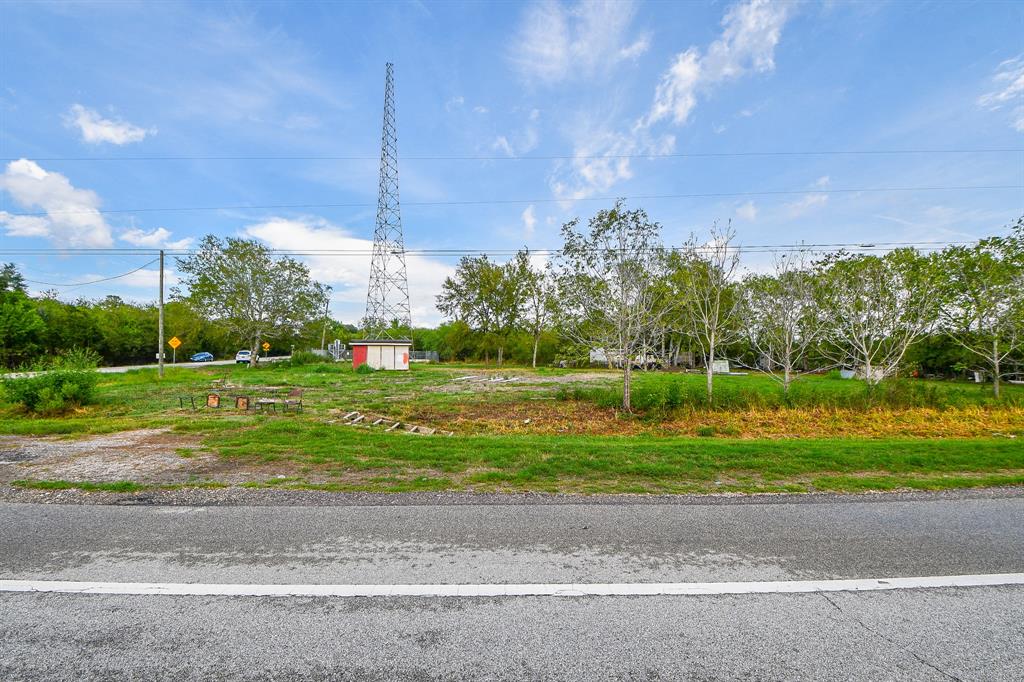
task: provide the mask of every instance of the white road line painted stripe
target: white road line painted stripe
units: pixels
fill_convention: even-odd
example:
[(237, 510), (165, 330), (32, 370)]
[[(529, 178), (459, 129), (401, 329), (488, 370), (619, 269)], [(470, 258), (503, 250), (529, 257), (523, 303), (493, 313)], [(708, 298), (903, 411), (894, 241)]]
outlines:
[(491, 584), (365, 584), (361, 585), (301, 584), (254, 584), (150, 583), (17, 580), (0, 580), (0, 592), (33, 592), (131, 595), (219, 596), (434, 597), (575, 596), (729, 595), (734, 594), (800, 593), (1014, 585), (1024, 585), (1024, 573), (1011, 573), (898, 578), (746, 582), (677, 583)]

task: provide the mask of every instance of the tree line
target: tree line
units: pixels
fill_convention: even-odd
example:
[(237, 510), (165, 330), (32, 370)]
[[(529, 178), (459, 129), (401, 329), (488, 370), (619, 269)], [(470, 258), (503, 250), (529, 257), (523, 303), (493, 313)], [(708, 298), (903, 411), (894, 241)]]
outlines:
[[(268, 248), (253, 240), (231, 239), (222, 241), (210, 235), (195, 253), (178, 261), (183, 286), (173, 289), (164, 309), (166, 340), (176, 335), (183, 344), (175, 350), (164, 348), (167, 359), (187, 360), (191, 355), (204, 350), (218, 357), (232, 357), (239, 348), (260, 349), (263, 342), (270, 343), (270, 354), (287, 354), (292, 349), (319, 348), (323, 340), (348, 339), (357, 328), (329, 318), (326, 313), (327, 288), (311, 280), (306, 266), (292, 259), (276, 259)], [(156, 303), (135, 303), (113, 295), (97, 300), (60, 301), (55, 290), (30, 297), (25, 280), (13, 263), (0, 266), (0, 367), (15, 368), (28, 367), (77, 349), (89, 351), (107, 365), (154, 363), (157, 359), (158, 309)]]
[(740, 250), (731, 226), (713, 225), (704, 238), (693, 235), (680, 247), (667, 247), (661, 239), (661, 226), (639, 209), (629, 211), (621, 200), (613, 208), (598, 212), (583, 229), (577, 219), (562, 227), (563, 247), (542, 267), (534, 265), (526, 249), (505, 263), (495, 263), (486, 256), (465, 256), (444, 284), (436, 303), (440, 311), (476, 334), (486, 359), (493, 351), (499, 366), (510, 341), (527, 336), (536, 345), (547, 334), (558, 338), (557, 355), (568, 362), (583, 363), (595, 357), (623, 371), (623, 407), (630, 408), (631, 374), (636, 367), (670, 366), (687, 357), (705, 370), (707, 398), (713, 400), (716, 358), (761, 371), (776, 379), (785, 392), (801, 375), (833, 368), (855, 372), (871, 386), (904, 370), (948, 375), (973, 369), (985, 372), (998, 398), (1003, 378), (1020, 371), (1024, 346), (1024, 217), (1011, 228), (1007, 237), (989, 237), (969, 246), (958, 245), (926, 253), (907, 247), (880, 253), (816, 253), (804, 248), (777, 254), (767, 271), (744, 273), (740, 267)]
[[(741, 251), (730, 226), (713, 225), (706, 236), (693, 235), (678, 248), (664, 245), (659, 224), (620, 203), (593, 216), (584, 227), (578, 218), (562, 226), (562, 247), (544, 263), (524, 249), (502, 264), (483, 255), (463, 257), (437, 297), (437, 308), (449, 319), (436, 328), (394, 329), (396, 334), (411, 335), (415, 349), (438, 351), (443, 360), (476, 360), (530, 364), (585, 364), (594, 359), (623, 371), (625, 407), (629, 408), (631, 374), (636, 367), (688, 365), (704, 368), (708, 400), (713, 399), (715, 360), (722, 359), (769, 374), (785, 391), (804, 374), (836, 368), (858, 373), (871, 386), (899, 372), (950, 375), (976, 369), (985, 372), (997, 397), (1003, 378), (1020, 371), (1024, 346), (1024, 217), (1006, 235), (925, 253), (907, 247), (883, 253), (817, 253), (799, 248), (776, 254), (770, 267), (754, 273), (740, 270)], [(255, 350), (267, 341), (275, 352), (319, 347), (325, 339), (347, 342), (361, 334), (356, 326), (331, 319), (326, 306), (331, 289), (314, 281), (304, 263), (277, 255), (255, 240), (207, 236), (196, 251), (176, 262), (182, 281), (165, 307), (166, 337), (180, 337), (179, 360), (201, 350), (224, 358), (243, 346)], [(76, 349), (92, 350), (108, 365), (154, 361), (158, 319), (156, 305), (135, 303), (111, 296), (98, 300), (60, 301), (54, 291), (30, 297), (24, 279), (13, 264), (0, 266), (0, 366), (20, 367)]]

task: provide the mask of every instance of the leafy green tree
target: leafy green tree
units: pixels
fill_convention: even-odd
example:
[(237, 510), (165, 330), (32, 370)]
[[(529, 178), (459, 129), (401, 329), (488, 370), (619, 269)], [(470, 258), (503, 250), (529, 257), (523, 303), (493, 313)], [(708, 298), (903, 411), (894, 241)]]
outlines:
[(740, 287), (737, 279), (739, 266), (739, 251), (731, 246), (736, 234), (730, 224), (723, 230), (716, 224), (711, 227), (709, 241), (703, 244), (693, 234), (684, 247), (684, 269), (680, 278), (681, 288), (679, 302), (681, 318), (688, 326), (690, 335), (704, 356), (706, 377), (706, 395), (709, 403), (713, 401), (714, 381), (713, 365), (720, 350), (741, 337), (740, 316)]
[(870, 386), (897, 372), (909, 347), (933, 328), (939, 313), (939, 270), (933, 260), (924, 257), (912, 248), (896, 249), (882, 256), (844, 253), (833, 254), (819, 263), (822, 287), (818, 290), (821, 309), (828, 317), (823, 349), (836, 364), (852, 366), (860, 371)]
[[(102, 334), (97, 325), (97, 321), (92, 311), (92, 304), (82, 299), (74, 303), (68, 303), (58, 300), (53, 296), (45, 296), (35, 300), (37, 310), (45, 325), (45, 329), (42, 335), (43, 354), (56, 357), (63, 351), (75, 348), (91, 349), (99, 353), (103, 347)], [(111, 362), (112, 358), (103, 355), (104, 361)]]
[(268, 337), (299, 334), (304, 325), (321, 319), (327, 300), (326, 288), (310, 278), (308, 267), (289, 257), (275, 258), (271, 250), (256, 241), (228, 237), (224, 242), (212, 235), (207, 235), (193, 255), (177, 259), (178, 269), (183, 276), (182, 286), (171, 291), (174, 300), (185, 301), (206, 319), (222, 327), (249, 344), (255, 359), (262, 341)]
[(611, 363), (621, 365), (623, 372), (623, 410), (631, 410), (632, 368), (638, 357), (644, 362), (652, 337), (661, 327), (663, 316), (671, 309), (663, 303), (660, 289), (653, 285), (665, 276), (665, 259), (661, 239), (661, 225), (651, 221), (643, 210), (626, 210), (621, 199), (611, 209), (599, 211), (589, 222), (587, 232), (577, 231), (578, 219), (565, 224), (562, 229), (564, 246), (554, 267), (557, 290), (560, 328), (577, 347), (603, 350)]
[(26, 293), (25, 281), (13, 263), (8, 263), (0, 267), (0, 367), (10, 367), (30, 361), (40, 348), (42, 336), (45, 331), (45, 325)]
[(536, 368), (538, 351), (542, 335), (549, 329), (556, 311), (555, 283), (550, 270), (535, 268), (531, 265), (528, 250), (518, 252), (516, 259), (516, 269), (523, 300), (521, 316), (522, 325), (532, 339), (531, 367)]
[(436, 349), (443, 360), (465, 360), (476, 354), (479, 350), (475, 334), (466, 322), (461, 319), (439, 325), (437, 332), (438, 342)]
[(14, 263), (6, 263), (0, 267), (0, 293), (11, 292), (15, 292), (23, 294), (27, 293), (24, 279)]
[(788, 395), (792, 381), (800, 376), (811, 352), (826, 333), (825, 317), (817, 305), (818, 278), (809, 265), (804, 252), (779, 255), (775, 260), (775, 273), (768, 275), (748, 275), (743, 282), (740, 311), (742, 326), (752, 349), (757, 355), (754, 366), (782, 384), (784, 393)]
[(945, 249), (939, 256), (943, 277), (941, 283), (942, 299), (941, 318), (943, 330), (955, 341), (982, 362), (993, 379), (993, 393), (998, 400), (1006, 361), (1024, 349), (1024, 248), (1017, 235), (1006, 238), (988, 238), (972, 246), (955, 246)]
[(91, 313), (94, 317), (100, 334), (100, 353), (115, 364), (151, 361), (154, 357), (154, 347), (158, 332), (158, 312), (155, 305), (139, 305), (126, 302), (117, 296), (108, 296), (91, 307)]
[(455, 275), (446, 279), (442, 286), (442, 293), (437, 296), (437, 307), (445, 315), (465, 322), (487, 340), (493, 342), (497, 350), (497, 365), (503, 365), (504, 349), (510, 334), (514, 332), (521, 319), (525, 297), (524, 281), (525, 271), (522, 259), (517, 257), (504, 264), (493, 263), (486, 255), (476, 256), (464, 256), (457, 266)]
[(0, 292), (0, 366), (10, 367), (29, 362), (38, 352), (41, 347), (41, 339), (45, 329), (45, 325), (32, 302), (25, 294), (19, 291)]

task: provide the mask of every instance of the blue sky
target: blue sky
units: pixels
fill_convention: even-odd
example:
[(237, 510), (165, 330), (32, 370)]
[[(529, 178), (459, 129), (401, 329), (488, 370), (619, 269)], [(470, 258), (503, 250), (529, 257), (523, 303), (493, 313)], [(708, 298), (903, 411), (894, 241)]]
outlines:
[[(408, 248), (495, 250), (558, 247), (560, 224), (608, 205), (601, 197), (693, 194), (748, 195), (633, 200), (664, 226), (670, 244), (730, 218), (743, 244), (963, 240), (994, 233), (1024, 213), (1024, 153), (715, 156), (640, 158), (644, 155), (1024, 148), (1024, 3), (891, 2), (581, 3), (551, 1), (522, 3), (2, 3), (0, 11), (0, 248), (188, 246), (206, 233), (253, 236), (281, 249), (365, 248), (373, 233), (385, 61), (395, 62), (403, 220)], [(11, 256), (33, 281), (77, 282), (125, 272), (149, 261), (145, 256)], [(365, 258), (309, 258), (314, 275), (334, 287), (333, 313), (348, 322), (362, 317), (369, 265)], [(456, 259), (409, 256), (414, 322), (438, 322), (432, 299)], [(155, 269), (151, 266), (118, 281), (61, 290), (64, 297), (118, 295), (145, 301), (154, 298)], [(813, 193), (818, 189), (1016, 186), (1010, 189)], [(356, 160), (215, 160), (219, 157), (356, 156)], [(301, 210), (238, 208), (198, 211), (128, 210), (281, 205), (311, 205)], [(414, 203), (494, 200), (505, 203), (418, 205)], [(493, 157), (481, 160), (419, 159), (415, 156)], [(188, 157), (128, 162), (125, 157)]]

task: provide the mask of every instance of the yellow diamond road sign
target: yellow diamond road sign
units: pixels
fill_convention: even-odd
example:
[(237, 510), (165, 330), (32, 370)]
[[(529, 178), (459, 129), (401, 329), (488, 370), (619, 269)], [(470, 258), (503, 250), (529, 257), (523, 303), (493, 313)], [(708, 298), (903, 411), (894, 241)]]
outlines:
[(175, 336), (170, 339), (167, 343), (174, 349), (180, 346), (182, 342)]
[(265, 351), (269, 351), (270, 347), (271, 347), (269, 343), (268, 342), (264, 342), (262, 345), (262, 349)]

